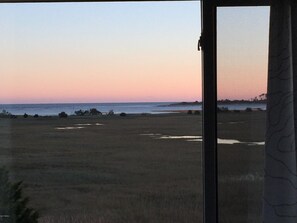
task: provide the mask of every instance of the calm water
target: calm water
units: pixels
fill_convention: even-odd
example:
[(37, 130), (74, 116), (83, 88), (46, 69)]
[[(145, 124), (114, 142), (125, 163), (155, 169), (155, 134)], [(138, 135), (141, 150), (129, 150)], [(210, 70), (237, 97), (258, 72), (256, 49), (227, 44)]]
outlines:
[[(69, 114), (74, 114), (74, 112), (81, 109), (84, 110), (88, 110), (94, 108), (104, 113), (112, 110), (116, 113), (124, 112), (128, 114), (133, 114), (150, 113), (154, 114), (161, 113), (169, 113), (180, 110), (201, 110), (201, 105), (189, 106), (165, 106), (171, 104), (173, 102), (159, 102), (155, 103), (78, 103), (56, 104), (0, 104), (0, 111), (5, 110), (15, 115), (22, 115), (25, 113), (32, 115), (36, 114), (41, 115), (56, 115), (63, 111)], [(238, 110), (243, 110), (248, 107), (265, 109), (266, 106), (263, 104), (234, 104), (230, 105), (225, 105), (222, 107), (227, 107), (231, 110), (237, 109)]]

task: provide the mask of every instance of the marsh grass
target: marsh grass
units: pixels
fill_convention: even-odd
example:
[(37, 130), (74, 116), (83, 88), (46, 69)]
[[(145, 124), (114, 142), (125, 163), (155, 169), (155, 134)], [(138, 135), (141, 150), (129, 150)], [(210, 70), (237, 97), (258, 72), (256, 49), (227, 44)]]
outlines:
[(149, 193), (131, 197), (126, 200), (116, 202), (118, 207), (112, 210), (109, 210), (104, 213), (97, 212), (89, 213), (82, 213), (70, 215), (66, 213), (60, 216), (47, 216), (40, 219), (39, 223), (50, 223), (54, 222), (69, 223), (126, 223), (126, 222), (133, 223), (148, 223), (161, 222), (184, 223), (201, 222), (201, 197), (194, 194), (177, 194), (173, 197), (164, 194)]
[[(262, 200), (263, 190), (264, 168), (264, 146), (235, 145), (218, 145), (219, 189), (219, 210), (220, 222), (225, 223), (247, 223), (249, 222), (258, 223), (262, 222)], [(227, 113), (219, 116), (219, 121), (223, 123), (218, 130), (219, 137), (226, 138), (232, 137), (242, 141), (265, 141), (265, 112), (243, 112), (238, 114)], [(234, 121), (241, 123), (236, 124), (227, 124)]]
[[(183, 136), (202, 135), (201, 128), (202, 123), (201, 116), (181, 114), (171, 115), (142, 115), (136, 116), (130, 115), (126, 117), (110, 116), (69, 117), (65, 119), (41, 117), (37, 119), (31, 118), (24, 119), (20, 118), (10, 120), (9, 131), (10, 143), (0, 146), (6, 149), (0, 150), (0, 158), (9, 156), (11, 160), (10, 171), (15, 179), (24, 181), (24, 191), (31, 200), (30, 204), (40, 212), (40, 223), (177, 223), (185, 223), (202, 222), (202, 198), (201, 142), (188, 142), (183, 139), (155, 139), (144, 134), (157, 134)], [(263, 158), (262, 153), (263, 145), (254, 147), (233, 145), (226, 145), (218, 149), (225, 152), (220, 153), (220, 184), (221, 194), (220, 201), (222, 222), (242, 222), (247, 213), (251, 216), (255, 216), (253, 222), (260, 222), (258, 215), (261, 196), (262, 181), (249, 182), (249, 174), (254, 175), (262, 168)], [(224, 128), (219, 137), (226, 139), (236, 139), (242, 141), (262, 141), (263, 122), (264, 112), (242, 112), (237, 114), (233, 113), (221, 113)], [(92, 123), (83, 129), (57, 131), (56, 127), (72, 126), (86, 123)], [(258, 119), (257, 126), (250, 126), (250, 119)], [(0, 128), (0, 137), (7, 138), (4, 131)], [(96, 126), (95, 123), (102, 123), (102, 126)], [(243, 180), (237, 182), (236, 177)], [(237, 123), (231, 125), (227, 122)]]

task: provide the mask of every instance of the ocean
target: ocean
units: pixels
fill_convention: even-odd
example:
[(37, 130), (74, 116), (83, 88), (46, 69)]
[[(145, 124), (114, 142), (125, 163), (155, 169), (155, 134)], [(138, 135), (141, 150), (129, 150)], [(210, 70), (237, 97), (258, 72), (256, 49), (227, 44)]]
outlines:
[[(0, 104), (0, 111), (5, 110), (10, 113), (14, 115), (22, 115), (25, 113), (32, 115), (36, 114), (41, 115), (57, 115), (63, 111), (70, 115), (79, 110), (88, 110), (92, 108), (95, 108), (103, 113), (106, 113), (112, 110), (117, 114), (123, 112), (130, 114), (137, 114), (148, 113), (155, 114), (166, 113), (170, 113), (181, 110), (201, 110), (203, 106), (199, 105), (190, 105), (166, 106), (175, 103), (173, 102), (144, 102), (142, 103), (70, 103), (48, 104)], [(240, 104), (233, 104), (223, 105), (219, 107), (227, 107), (231, 110), (244, 110), (248, 107), (253, 108), (260, 108), (264, 110), (266, 109), (266, 105), (264, 104), (238, 103)]]

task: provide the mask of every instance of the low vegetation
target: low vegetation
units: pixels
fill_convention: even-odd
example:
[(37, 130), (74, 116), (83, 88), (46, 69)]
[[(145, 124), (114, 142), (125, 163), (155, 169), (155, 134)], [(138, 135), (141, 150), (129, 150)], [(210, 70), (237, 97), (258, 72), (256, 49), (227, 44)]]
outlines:
[(98, 111), (96, 108), (92, 108), (89, 110), (81, 110), (81, 109), (74, 112), (75, 115), (78, 116), (82, 116), (97, 115), (102, 115), (102, 112)]
[(229, 108), (227, 107), (217, 107), (217, 111), (218, 113), (223, 112), (229, 112)]
[(123, 112), (121, 113), (120, 114), (121, 117), (125, 117), (126, 115), (127, 114)]
[(249, 107), (244, 110), (247, 112), (252, 112), (252, 108)]
[(114, 111), (112, 110), (110, 110), (107, 114), (107, 115), (112, 116), (114, 115)]
[(1, 110), (3, 111), (0, 113), (0, 118), (9, 118), (14, 119), (18, 117), (5, 110)]
[(37, 211), (33, 209), (28, 207), (29, 198), (23, 196), (23, 187), (22, 182), (11, 183), (9, 180), (8, 171), (4, 168), (0, 168), (0, 222), (11, 223), (37, 223), (39, 215)]
[(58, 114), (59, 118), (67, 118), (68, 116), (68, 114), (64, 112), (62, 112)]
[[(12, 157), (14, 163), (10, 173), (18, 180), (24, 180), (26, 186), (23, 191), (30, 197), (30, 206), (39, 210), (40, 216), (38, 223), (185, 223), (202, 222), (202, 198), (201, 142), (195, 142), (183, 139), (156, 139), (150, 134), (158, 134), (172, 136), (202, 136), (202, 117), (198, 115), (182, 114), (132, 115), (127, 118), (100, 116), (76, 117), (70, 116), (66, 119), (53, 118), (31, 119), (25, 120), (21, 118), (9, 121), (9, 128), (12, 144), (6, 149), (4, 142), (0, 151), (0, 158)], [(264, 146), (252, 146), (241, 144), (219, 144), (218, 154), (219, 168), (221, 223), (245, 223), (247, 218), (254, 222), (261, 222), (261, 199), (263, 160), (263, 152)], [(220, 139), (234, 139), (245, 142), (256, 142), (264, 140), (265, 124), (265, 112), (245, 112), (238, 113), (229, 112), (218, 114), (218, 131)], [(81, 129), (57, 130), (56, 126), (67, 127), (77, 126), (77, 124), (84, 124)], [(2, 131), (0, 137), (7, 137), (6, 133)]]
[(5, 110), (2, 110), (1, 114), (0, 112), (0, 117), (7, 117), (13, 114), (11, 114), (11, 113)]

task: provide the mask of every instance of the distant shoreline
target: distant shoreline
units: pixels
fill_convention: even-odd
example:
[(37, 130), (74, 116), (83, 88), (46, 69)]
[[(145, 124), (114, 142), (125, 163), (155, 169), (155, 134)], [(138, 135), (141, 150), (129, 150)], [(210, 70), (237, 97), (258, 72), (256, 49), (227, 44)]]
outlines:
[[(74, 115), (77, 113), (81, 115), (89, 114), (91, 109), (97, 112), (97, 113), (106, 114), (110, 112), (116, 114), (126, 113), (127, 114), (140, 114), (173, 113), (181, 111), (198, 110), (202, 111), (202, 102), (194, 101), (196, 102), (173, 102), (151, 103), (138, 103), (100, 104), (54, 104), (48, 105), (44, 104), (24, 105), (0, 105), (0, 116), (13, 115), (22, 115), (26, 114), (30, 116), (34, 116), (35, 114), (39, 116), (53, 116), (57, 115), (62, 112), (64, 112), (68, 115)], [(255, 109), (259, 109), (266, 110), (266, 103), (263, 101), (251, 101), (239, 100), (233, 101), (225, 100), (223, 101), (218, 101), (218, 107), (222, 109), (229, 110), (244, 110), (248, 108)]]
[[(254, 101), (246, 100), (220, 100), (216, 102), (218, 103), (216, 104), (221, 105), (228, 105), (245, 104), (265, 104), (268, 102), (265, 100)], [(175, 103), (164, 105), (159, 105), (159, 107), (168, 107), (185, 106), (199, 106), (203, 104), (203, 102), (196, 101), (194, 102), (181, 102)]]

